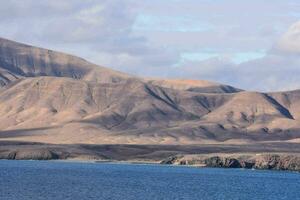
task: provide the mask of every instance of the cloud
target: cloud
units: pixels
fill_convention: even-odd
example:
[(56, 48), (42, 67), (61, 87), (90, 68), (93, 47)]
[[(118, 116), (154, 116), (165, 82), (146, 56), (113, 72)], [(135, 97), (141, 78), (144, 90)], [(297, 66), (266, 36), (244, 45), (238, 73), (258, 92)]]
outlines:
[(285, 34), (283, 34), (283, 35), (277, 43), (274, 48), (275, 51), (278, 51), (282, 53), (284, 52), (287, 53), (294, 53), (299, 54), (300, 52), (300, 21), (296, 22), (297, 23), (292, 24)]
[(251, 60), (248, 62), (241, 63), (238, 67), (237, 74), (240, 78), (239, 82), (246, 87), (252, 84), (253, 89), (266, 91), (287, 90), (300, 89), (300, 79), (298, 75), (300, 74), (300, 59), (299, 55), (300, 51), (300, 21), (292, 24), (282, 36), (276, 41), (275, 41), (273, 46), (270, 50), (266, 52), (266, 55), (258, 59)]
[(0, 22), (7, 21), (22, 20), (27, 19), (31, 19), (37, 17), (39, 19), (53, 17), (65, 16), (71, 14), (74, 9), (79, 6), (80, 1), (76, 0), (71, 4), (66, 1), (53, 0), (49, 1), (43, 0), (39, 1), (31, 0), (25, 0), (21, 1), (15, 0), (9, 0), (5, 1), (0, 1)]
[[(120, 0), (114, 1), (103, 0), (101, 2), (93, 0), (82, 1), (76, 0), (72, 1), (44, 0), (40, 1), (28, 0), (21, 1), (12, 0), (0, 2), (0, 24), (3, 30), (1, 31), (5, 36), (5, 31), (11, 31), (10, 37), (23, 40), (31, 40), (34, 42), (42, 42), (55, 43), (59, 44), (64, 43), (68, 46), (68, 43), (82, 43), (89, 45), (92, 43), (101, 46), (109, 46), (108, 43), (123, 41), (136, 42), (131, 30), (131, 26), (134, 22), (136, 15), (129, 5)], [(137, 41), (141, 41), (141, 37), (137, 37)], [(6, 30), (3, 29), (6, 24)]]
[(214, 27), (213, 25), (206, 22), (202, 22), (190, 16), (175, 16), (161, 15), (155, 16), (157, 15), (151, 15), (139, 14), (137, 17), (133, 26), (133, 30), (140, 31), (150, 31), (171, 32), (198, 32), (207, 31), (213, 29)]
[(186, 77), (207, 77), (211, 80), (216, 80), (242, 88), (251, 88), (251, 90), (266, 91), (289, 90), (300, 89), (300, 80), (299, 76), (300, 72), (300, 59), (299, 55), (300, 51), (300, 22), (296, 22), (290, 26), (286, 32), (275, 42), (273, 47), (266, 52), (262, 51), (254, 52), (248, 52), (238, 53), (226, 59), (222, 59), (222, 57), (218, 56), (204, 60), (182, 63), (180, 70), (184, 71)]
[(78, 55), (98, 64), (136, 75), (147, 76), (198, 79), (206, 79), (229, 84), (246, 89), (268, 91), (288, 88), (293, 89), (300, 88), (299, 73), (299, 65), (300, 41), (299, 33), (300, 22), (288, 27), (299, 18), (300, 6), (296, 0), (278, 1), (271, 2), (256, 0), (251, 1), (225, 0), (212, 1), (206, 0), (171, 0), (161, 1), (157, 0), (149, 1), (119, 0), (74, 0), (70, 1), (52, 0), (7, 0), (0, 2), (0, 36), (31, 44)]

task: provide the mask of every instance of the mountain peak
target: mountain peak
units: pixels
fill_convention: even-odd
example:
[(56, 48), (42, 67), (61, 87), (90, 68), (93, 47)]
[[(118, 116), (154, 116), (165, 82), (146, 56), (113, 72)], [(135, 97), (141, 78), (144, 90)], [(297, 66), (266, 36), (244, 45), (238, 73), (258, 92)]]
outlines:
[(112, 81), (121, 80), (129, 76), (120, 72), (118, 72), (90, 63), (83, 59), (78, 57), (50, 50), (39, 48), (5, 39), (1, 37), (0, 42), (0, 76), (3, 84), (12, 81), (11, 76), (20, 78), (23, 77), (49, 76), (62, 77), (68, 77), (78, 79), (84, 79), (86, 76), (89, 79), (97, 77), (97, 81)]
[[(91, 143), (172, 144), (198, 144), (208, 142), (217, 142), (235, 139), (248, 141), (259, 140), (266, 140), (293, 139), (298, 137), (297, 131), (300, 127), (299, 105), (300, 93), (296, 91), (266, 94), (257, 92), (248, 92), (223, 84), (199, 80), (169, 79), (145, 79), (132, 76), (90, 63), (78, 57), (7, 40), (2, 38), (0, 42), (0, 84), (6, 86), (0, 88), (0, 130), (12, 130), (14, 139), (22, 141), (57, 143)], [(255, 137), (250, 133), (254, 133)]]

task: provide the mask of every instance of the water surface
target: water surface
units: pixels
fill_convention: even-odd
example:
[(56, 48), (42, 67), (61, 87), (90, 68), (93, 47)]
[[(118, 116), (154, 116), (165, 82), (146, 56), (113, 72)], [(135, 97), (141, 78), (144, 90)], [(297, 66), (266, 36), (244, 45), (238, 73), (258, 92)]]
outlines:
[(144, 165), (97, 163), (75, 163), (43, 161), (8, 161), (2, 160), (0, 163), (0, 199), (9, 200), (25, 200), (29, 199), (40, 200), (54, 200), (76, 199), (80, 200), (89, 199), (110, 199), (135, 200), (140, 199), (144, 200), (163, 199), (225, 199), (300, 199), (300, 173), (233, 169), (221, 169), (181, 167), (154, 165)]

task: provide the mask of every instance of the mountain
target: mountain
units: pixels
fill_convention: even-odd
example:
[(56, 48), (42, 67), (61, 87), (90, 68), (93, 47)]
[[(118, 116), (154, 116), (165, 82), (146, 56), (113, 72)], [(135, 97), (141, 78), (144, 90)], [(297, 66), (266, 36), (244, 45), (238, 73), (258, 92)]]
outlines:
[(268, 93), (249, 92), (226, 85), (207, 81), (195, 80), (157, 79), (141, 78), (129, 75), (90, 63), (81, 58), (4, 39), (0, 39), (0, 140), (10, 140), (62, 144), (184, 144), (225, 143), (249, 143), (257, 141), (296, 141), (300, 136), (299, 132), (300, 124), (300, 90), (295, 91)]
[(0, 39), (0, 83), (4, 85), (17, 79), (29, 77), (45, 76), (64, 77), (70, 77), (70, 78), (86, 80), (96, 82), (117, 82), (126, 79), (128, 75), (108, 69), (103, 67), (97, 66), (82, 59), (74, 56), (45, 49), (33, 47), (34, 46), (27, 45), (4, 39)]
[(197, 92), (202, 93), (236, 93), (242, 91), (241, 89), (235, 88), (231, 86), (217, 83), (203, 80), (194, 80), (174, 79), (148, 79), (148, 82), (154, 85), (160, 86), (177, 90), (181, 90)]

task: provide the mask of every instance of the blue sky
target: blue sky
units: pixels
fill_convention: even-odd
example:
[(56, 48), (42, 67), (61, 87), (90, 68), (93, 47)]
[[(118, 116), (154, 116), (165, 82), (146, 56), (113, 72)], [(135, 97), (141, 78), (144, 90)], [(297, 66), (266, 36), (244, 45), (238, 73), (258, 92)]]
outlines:
[(141, 1), (127, 0), (84, 0), (71, 0), (67, 1), (55, 0), (43, 0), (39, 1), (31, 0), (9, 0), (0, 2), (0, 37), (2, 37), (73, 54), (83, 57), (95, 63), (128, 73), (150, 77), (198, 79), (205, 79), (228, 84), (248, 90), (270, 91), (300, 89), (300, 54), (300, 2), (296, 0), (275, 0), (269, 1), (253, 0), (249, 1), (231, 0), (145, 0)]

